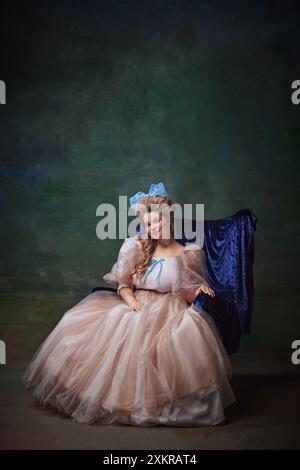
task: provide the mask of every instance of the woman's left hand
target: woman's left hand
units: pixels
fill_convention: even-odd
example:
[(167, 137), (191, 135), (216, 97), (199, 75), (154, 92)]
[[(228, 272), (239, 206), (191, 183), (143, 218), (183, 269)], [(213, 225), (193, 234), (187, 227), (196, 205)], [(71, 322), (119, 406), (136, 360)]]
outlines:
[(204, 284), (202, 284), (197, 290), (195, 295), (195, 299), (197, 297), (200, 292), (204, 292), (213, 297), (215, 296), (215, 293), (213, 289), (212, 289), (208, 286)]

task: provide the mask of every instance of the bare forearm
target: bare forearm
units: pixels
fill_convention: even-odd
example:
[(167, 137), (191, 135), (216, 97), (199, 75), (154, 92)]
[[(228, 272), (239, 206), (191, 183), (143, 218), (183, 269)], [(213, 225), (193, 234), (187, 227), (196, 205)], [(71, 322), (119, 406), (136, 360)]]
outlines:
[(119, 291), (119, 293), (123, 301), (131, 308), (135, 311), (139, 311), (143, 310), (144, 306), (144, 305), (137, 301), (135, 297), (131, 288), (126, 287), (122, 287)]
[(119, 291), (119, 293), (123, 301), (129, 306), (131, 306), (136, 300), (132, 289), (128, 287), (122, 287)]
[(196, 297), (197, 288), (191, 290), (190, 289), (186, 292), (185, 297), (186, 300), (188, 304), (192, 304)]

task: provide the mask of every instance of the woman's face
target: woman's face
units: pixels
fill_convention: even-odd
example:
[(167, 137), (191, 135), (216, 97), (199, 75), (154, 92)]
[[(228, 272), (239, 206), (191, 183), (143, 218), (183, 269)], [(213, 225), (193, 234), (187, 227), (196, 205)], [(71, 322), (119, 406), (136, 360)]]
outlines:
[(168, 232), (168, 221), (161, 212), (155, 212), (153, 211), (148, 213), (144, 214), (143, 220), (144, 222), (145, 228), (149, 236), (154, 239), (170, 238), (170, 234)]

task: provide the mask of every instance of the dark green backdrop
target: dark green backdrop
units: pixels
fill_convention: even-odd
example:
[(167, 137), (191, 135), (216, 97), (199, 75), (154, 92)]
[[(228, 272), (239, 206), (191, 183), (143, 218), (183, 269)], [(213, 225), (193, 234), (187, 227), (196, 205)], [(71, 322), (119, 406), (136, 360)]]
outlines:
[(241, 354), (255, 355), (259, 352), (282, 357), (282, 368), (290, 367), (290, 345), (292, 340), (300, 337), (298, 270), (299, 200), (299, 125), (300, 107), (291, 102), (291, 82), (300, 78), (299, 43), (299, 9), (296, 1), (227, 1), (77, 1), (31, 2), (1, 1), (1, 79), (6, 81), (8, 104), (0, 106), (1, 136), (1, 338), (7, 342), (8, 362), (22, 366), (40, 342), (67, 309), (82, 298), (93, 286), (105, 284), (102, 277), (115, 261), (121, 241), (99, 241), (96, 236), (96, 207), (103, 202), (117, 203), (119, 195), (131, 195), (140, 190), (146, 191), (151, 183), (163, 181), (175, 202), (205, 203), (205, 219), (226, 217), (241, 209), (251, 208), (259, 218), (255, 238), (255, 306), (252, 335), (244, 338)]

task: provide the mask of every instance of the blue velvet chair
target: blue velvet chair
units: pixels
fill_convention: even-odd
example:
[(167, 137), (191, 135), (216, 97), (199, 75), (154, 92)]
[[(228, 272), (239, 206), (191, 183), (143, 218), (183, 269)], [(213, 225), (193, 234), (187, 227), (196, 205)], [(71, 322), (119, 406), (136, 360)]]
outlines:
[[(207, 274), (207, 281), (216, 294), (214, 298), (204, 293), (200, 293), (194, 301), (193, 306), (196, 310), (202, 308), (211, 315), (217, 326), (228, 354), (232, 354), (237, 351), (240, 346), (240, 339), (243, 334), (249, 334), (251, 330), (251, 322), (253, 310), (254, 289), (253, 274), (254, 252), (254, 233), (256, 229), (257, 218), (254, 212), (248, 209), (244, 209), (237, 212), (231, 216), (220, 219), (204, 221), (204, 243), (203, 248), (206, 254)], [(188, 240), (183, 237), (182, 243), (191, 242), (196, 240)]]
[[(228, 354), (232, 354), (239, 349), (241, 335), (251, 333), (251, 321), (253, 310), (254, 287), (253, 280), (254, 245), (254, 233), (256, 229), (257, 218), (253, 211), (246, 209), (237, 212), (231, 216), (225, 218), (212, 220), (204, 220), (204, 243), (203, 248), (205, 252), (207, 270), (206, 275), (208, 283), (216, 293), (215, 298), (201, 292), (194, 301), (192, 306), (197, 310), (203, 308), (214, 320), (217, 326)], [(95, 287), (89, 293), (99, 290), (107, 290), (116, 291), (116, 289), (108, 287)], [(177, 241), (184, 245), (188, 242), (192, 242), (196, 239), (187, 239), (184, 234), (182, 239)], [(195, 221), (192, 221), (193, 230), (195, 230)]]

